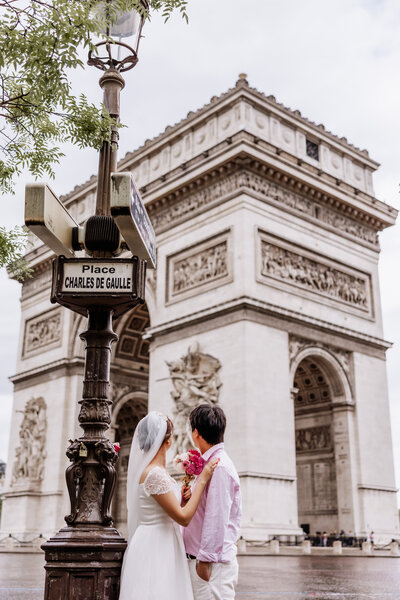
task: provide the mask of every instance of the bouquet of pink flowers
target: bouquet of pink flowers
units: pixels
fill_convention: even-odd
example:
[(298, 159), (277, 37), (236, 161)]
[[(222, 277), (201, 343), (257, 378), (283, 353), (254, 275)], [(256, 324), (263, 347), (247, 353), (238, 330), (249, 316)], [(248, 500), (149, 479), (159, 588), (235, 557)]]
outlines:
[(188, 486), (195, 476), (200, 475), (204, 467), (205, 462), (198, 450), (192, 449), (187, 452), (177, 455), (173, 461), (173, 463), (177, 470), (185, 474), (180, 480), (184, 482), (184, 486)]

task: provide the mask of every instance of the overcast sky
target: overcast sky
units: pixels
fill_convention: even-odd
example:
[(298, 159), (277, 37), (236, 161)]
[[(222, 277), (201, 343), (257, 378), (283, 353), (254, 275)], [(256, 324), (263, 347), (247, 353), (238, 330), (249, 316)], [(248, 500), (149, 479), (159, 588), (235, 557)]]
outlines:
[[(294, 109), (340, 136), (344, 136), (359, 148), (367, 148), (372, 158), (382, 164), (374, 177), (376, 196), (399, 209), (398, 172), (400, 152), (400, 1), (393, 0), (189, 0), (189, 26), (177, 16), (165, 25), (157, 16), (145, 27), (138, 67), (126, 74), (126, 87), (122, 94), (122, 119), (128, 128), (121, 130), (120, 158), (180, 119), (234, 85), (239, 72), (247, 72), (250, 85)], [(380, 271), (385, 337), (396, 345), (388, 353), (388, 372), (397, 479), (400, 485), (400, 301), (399, 296), (400, 224), (381, 234)], [(19, 285), (7, 279), (5, 272), (0, 272), (0, 333), (0, 459), (6, 460), (10, 419), (12, 387), (7, 378), (15, 372), (19, 324)], [(66, 147), (66, 155), (56, 171), (56, 179), (51, 185), (58, 194), (66, 193), (97, 171), (97, 153)], [(1, 224), (9, 226), (23, 221), (23, 192), (27, 177), (18, 182), (15, 196), (1, 199)], [(85, 91), (94, 102), (101, 102), (101, 93), (97, 85), (99, 71), (88, 67), (72, 76), (76, 93)]]

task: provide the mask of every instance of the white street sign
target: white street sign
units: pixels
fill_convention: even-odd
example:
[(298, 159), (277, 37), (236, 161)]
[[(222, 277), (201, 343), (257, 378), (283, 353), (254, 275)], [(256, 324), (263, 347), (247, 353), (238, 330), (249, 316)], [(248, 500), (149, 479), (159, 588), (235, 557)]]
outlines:
[(111, 213), (116, 223), (132, 254), (146, 260), (150, 268), (156, 268), (156, 251), (155, 234), (142, 200), (131, 173), (113, 173), (111, 176), (111, 188), (110, 205)]
[(117, 259), (109, 262), (102, 262), (100, 258), (95, 261), (86, 261), (82, 260), (71, 262), (64, 261), (62, 280), (60, 290), (63, 293), (88, 294), (104, 294), (108, 295), (126, 293), (133, 293), (132, 263)]
[(73, 228), (79, 226), (64, 206), (48, 185), (43, 183), (34, 183), (26, 185), (25, 193), (25, 225), (50, 248), (58, 255), (64, 255), (68, 257), (73, 257), (74, 255), (72, 244), (72, 232)]

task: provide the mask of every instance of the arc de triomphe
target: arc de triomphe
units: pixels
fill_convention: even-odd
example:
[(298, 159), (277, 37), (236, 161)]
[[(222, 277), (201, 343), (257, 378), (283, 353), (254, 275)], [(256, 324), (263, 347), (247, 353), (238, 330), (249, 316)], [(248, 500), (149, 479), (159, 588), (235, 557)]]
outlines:
[[(249, 540), (299, 536), (302, 526), (311, 531), (343, 529), (363, 536), (373, 528), (376, 540), (388, 540), (398, 534), (385, 356), (390, 344), (383, 340), (378, 271), (379, 247), (378, 232), (394, 223), (397, 212), (374, 196), (372, 175), (379, 165), (359, 149), (254, 89), (240, 76), (236, 86), (120, 160), (119, 170), (133, 172), (157, 234), (158, 270), (148, 275), (147, 303), (123, 317), (114, 325), (120, 339), (112, 351), (112, 436), (121, 443), (118, 486), (112, 507), (117, 526), (125, 534), (125, 481), (130, 440), (138, 420), (151, 408), (171, 414), (176, 424), (176, 448), (187, 445), (186, 416), (190, 408), (203, 401), (221, 404), (228, 416), (226, 445), (240, 473), (243, 493), (243, 536)], [(50, 303), (51, 252), (36, 240), (28, 255), (35, 277), (22, 285), (21, 331), (17, 374), (13, 376), (14, 402), (1, 530), (29, 537), (38, 532), (47, 537), (59, 529), (69, 509), (64, 478), (67, 440), (80, 435), (76, 416), (82, 387), (83, 349), (78, 333), (84, 329), (84, 318)], [(62, 198), (69, 211), (82, 223), (94, 210), (95, 177)]]

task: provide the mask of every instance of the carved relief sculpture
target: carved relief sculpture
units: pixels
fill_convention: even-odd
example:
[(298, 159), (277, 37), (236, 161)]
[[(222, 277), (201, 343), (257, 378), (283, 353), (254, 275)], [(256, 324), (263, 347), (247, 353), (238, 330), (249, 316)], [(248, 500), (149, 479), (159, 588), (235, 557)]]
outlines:
[(23, 412), (23, 417), (19, 432), (19, 445), (16, 449), (12, 478), (12, 485), (19, 483), (23, 483), (27, 480), (34, 482), (38, 482), (43, 479), (44, 469), (44, 462), (47, 454), (45, 448), (47, 423), (46, 414), (46, 404), (43, 398), (39, 397), (28, 401)]
[(194, 343), (188, 350), (186, 355), (177, 360), (167, 362), (171, 380), (174, 388), (171, 394), (174, 401), (174, 448), (177, 453), (185, 452), (192, 445), (188, 421), (189, 413), (198, 405), (204, 403), (217, 404), (219, 400), (219, 394), (222, 383), (218, 373), (221, 367), (220, 361), (211, 355), (200, 352), (198, 343)]
[(321, 426), (301, 429), (296, 429), (296, 452), (303, 452), (323, 450), (332, 450), (332, 443), (331, 430), (329, 425), (325, 425)]
[(290, 336), (289, 343), (289, 357), (290, 365), (292, 365), (295, 359), (300, 352), (307, 348), (320, 348), (326, 350), (336, 358), (349, 378), (351, 371), (351, 353), (342, 349), (316, 341), (295, 336)]
[(344, 272), (339, 269), (304, 256), (265, 240), (261, 240), (261, 275), (296, 285), (313, 292), (342, 302), (348, 305), (364, 310), (369, 310), (368, 287), (368, 281), (366, 276)]
[(154, 212), (151, 218), (156, 232), (164, 231), (173, 223), (181, 222), (198, 214), (205, 208), (222, 201), (228, 196), (241, 190), (250, 190), (265, 198), (265, 201), (278, 205), (279, 208), (286, 207), (304, 217), (316, 220), (332, 229), (363, 241), (373, 246), (377, 246), (378, 242), (377, 234), (375, 230), (353, 219), (296, 192), (248, 170), (243, 169), (213, 182), (207, 186), (184, 196), (173, 204)]
[(28, 320), (25, 324), (24, 349), (24, 354), (27, 354), (48, 346), (54, 347), (61, 342), (61, 311), (57, 309), (48, 313)]
[(168, 299), (172, 300), (197, 293), (198, 288), (207, 289), (209, 283), (213, 287), (231, 279), (231, 271), (229, 257), (229, 232), (196, 245), (188, 250), (182, 252), (177, 255), (168, 258)]
[(226, 252), (227, 254), (227, 243), (223, 242), (215, 246), (185, 259), (175, 262), (173, 274), (173, 293), (175, 294), (186, 290), (211, 280), (228, 273)]

